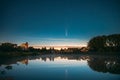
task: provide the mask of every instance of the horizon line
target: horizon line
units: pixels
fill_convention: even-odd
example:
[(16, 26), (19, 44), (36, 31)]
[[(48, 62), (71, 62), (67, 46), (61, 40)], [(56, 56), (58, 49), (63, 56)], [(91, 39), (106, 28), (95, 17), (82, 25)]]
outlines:
[(44, 48), (45, 47), (49, 49), (50, 48), (77, 48), (86, 47), (88, 45), (80, 45), (82, 46), (78, 45), (65, 45), (67, 46), (63, 45), (59, 46), (61, 45), (45, 45), (41, 46), (43, 45), (39, 46), (36, 46), (32, 45), (32, 47), (37, 48)]

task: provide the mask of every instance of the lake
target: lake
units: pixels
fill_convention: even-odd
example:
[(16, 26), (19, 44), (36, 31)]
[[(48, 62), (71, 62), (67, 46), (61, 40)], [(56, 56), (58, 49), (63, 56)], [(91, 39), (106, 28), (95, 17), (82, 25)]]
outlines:
[(41, 54), (43, 55), (31, 56), (20, 57), (10, 58), (0, 58), (0, 80), (120, 80), (120, 56), (110, 55), (111, 56), (99, 55), (89, 55), (71, 54)]

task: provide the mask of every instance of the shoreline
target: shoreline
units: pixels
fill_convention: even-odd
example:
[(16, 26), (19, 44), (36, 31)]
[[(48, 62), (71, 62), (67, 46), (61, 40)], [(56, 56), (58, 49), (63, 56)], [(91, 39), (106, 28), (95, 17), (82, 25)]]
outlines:
[[(78, 53), (72, 52), (61, 52), (63, 53), (59, 52), (55, 53), (54, 51), (54, 53), (50, 52), (0, 52), (0, 57), (15, 57), (24, 56), (28, 56), (41, 55), (54, 55), (52, 54), (56, 55), (60, 54), (58, 55), (109, 55), (107, 56), (112, 55), (120, 55), (120, 52), (76, 52)], [(4, 53), (4, 54), (3, 55), (3, 53)]]

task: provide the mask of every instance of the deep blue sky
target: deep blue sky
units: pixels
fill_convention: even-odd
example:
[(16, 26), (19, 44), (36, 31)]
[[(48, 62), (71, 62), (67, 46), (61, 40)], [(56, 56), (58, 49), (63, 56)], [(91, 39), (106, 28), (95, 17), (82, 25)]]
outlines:
[(88, 42), (90, 38), (91, 38), (98, 35), (106, 35), (111, 34), (120, 33), (120, 1), (118, 0), (3, 0), (0, 2), (1, 6), (0, 6), (1, 11), (0, 18), (1, 18), (0, 25), (0, 42), (12, 42), (19, 43), (27, 41), (31, 43), (33, 45), (60, 45), (64, 42), (65, 45), (79, 45)]

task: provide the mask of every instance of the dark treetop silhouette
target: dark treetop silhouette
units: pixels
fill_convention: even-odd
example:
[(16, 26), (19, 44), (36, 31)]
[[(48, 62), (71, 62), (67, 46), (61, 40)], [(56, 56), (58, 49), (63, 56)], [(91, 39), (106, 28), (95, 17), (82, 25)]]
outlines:
[(98, 36), (91, 39), (88, 44), (89, 50), (90, 51), (94, 51), (107, 52), (120, 52), (120, 34), (114, 34), (112, 35), (105, 36), (105, 35), (102, 36)]

